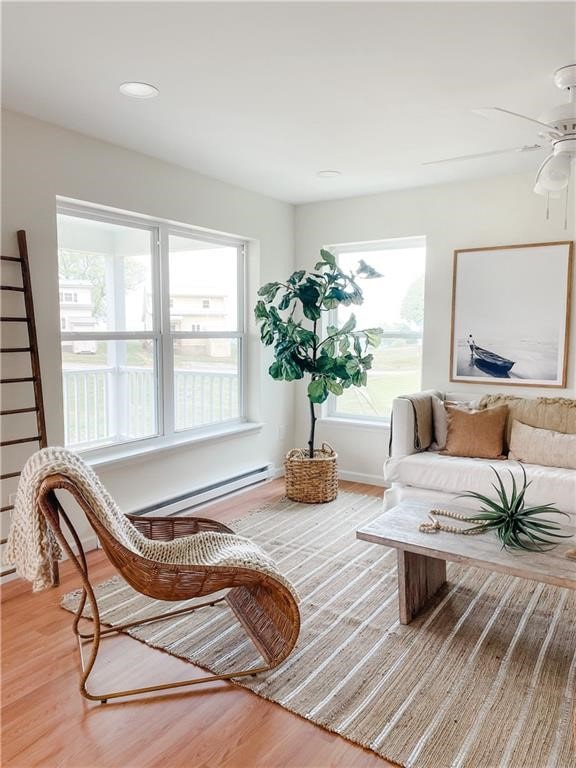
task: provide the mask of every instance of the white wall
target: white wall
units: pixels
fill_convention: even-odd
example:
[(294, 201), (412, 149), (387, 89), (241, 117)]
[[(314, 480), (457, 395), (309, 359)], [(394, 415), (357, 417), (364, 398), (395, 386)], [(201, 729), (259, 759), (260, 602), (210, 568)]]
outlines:
[[(411, 236), (427, 236), (427, 249), (422, 387), (447, 391), (466, 391), (473, 397), (488, 390), (487, 384), (449, 384), (449, 349), (453, 250), (460, 248), (570, 240), (575, 238), (574, 199), (570, 204), (568, 230), (564, 229), (563, 205), (553, 200), (551, 220), (545, 221), (545, 200), (532, 192), (533, 176), (524, 174), (477, 181), (394, 192), (299, 206), (296, 210), (296, 240), (297, 268), (311, 265), (321, 247), (332, 244)], [(327, 440), (338, 450), (340, 469), (359, 478), (380, 478), (388, 441), (388, 430), (321, 422), (318, 429), (319, 438)], [(567, 389), (557, 389), (492, 386), (493, 391), (532, 395), (576, 397), (576, 311), (573, 306)], [(307, 429), (306, 403), (302, 391), (296, 401), (297, 413), (296, 435), (298, 444), (305, 444)], [(576, 285), (571, 295), (576, 297)]]
[[(2, 252), (7, 255), (16, 253), (15, 231), (22, 227), (28, 234), (50, 444), (62, 444), (63, 428), (60, 365), (55, 205), (59, 195), (252, 238), (249, 261), (250, 307), (255, 302), (255, 289), (263, 282), (285, 277), (294, 267), (294, 231), (296, 235), (297, 268), (313, 264), (321, 245), (415, 235), (428, 237), (423, 374), (423, 386), (454, 390), (448, 379), (452, 254), (455, 248), (574, 239), (573, 205), (568, 231), (564, 231), (560, 207), (556, 204), (551, 221), (545, 221), (543, 199), (532, 193), (532, 175), (506, 177), (297, 206), (295, 220), (292, 206), (225, 184), (132, 151), (14, 113), (3, 112), (3, 157)], [(133, 509), (270, 461), (279, 466), (288, 447), (305, 444), (307, 432), (307, 403), (302, 387), (271, 381), (266, 372), (271, 354), (262, 350), (252, 321), (249, 328), (250, 382), (249, 418), (265, 423), (261, 432), (214, 443), (187, 447), (98, 472), (124, 509)], [(379, 482), (388, 439), (386, 428), (321, 422), (318, 428), (318, 438), (329, 440), (339, 452), (341, 468), (347, 476)], [(572, 318), (570, 363), (567, 390), (540, 390), (542, 394), (576, 396), (576, 310)], [(485, 391), (482, 383), (457, 386), (473, 394)], [(539, 390), (498, 387), (498, 391), (537, 394)]]
[(292, 441), (293, 388), (273, 382), (266, 373), (267, 364), (258, 341), (251, 311), (259, 285), (293, 270), (293, 207), (132, 151), (11, 112), (3, 112), (2, 225), (2, 254), (16, 255), (16, 229), (27, 230), (43, 381), (49, 443), (57, 446), (63, 442), (63, 422), (60, 361), (56, 217), (56, 195), (63, 196), (251, 238), (248, 268), (249, 298), (249, 418), (265, 424), (260, 432), (213, 443), (184, 448), (125, 464), (120, 469), (100, 468), (99, 475), (123, 508), (131, 510), (272, 461), (277, 467)]

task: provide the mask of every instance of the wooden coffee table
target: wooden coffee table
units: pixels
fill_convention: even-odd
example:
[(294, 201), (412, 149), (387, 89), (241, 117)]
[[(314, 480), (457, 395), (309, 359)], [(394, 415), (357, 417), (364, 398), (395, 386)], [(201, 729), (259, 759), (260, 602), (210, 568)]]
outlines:
[[(400, 503), (368, 525), (357, 530), (357, 539), (397, 548), (399, 605), (400, 622), (408, 625), (418, 612), (446, 581), (446, 561), (452, 561), (484, 569), (576, 590), (576, 560), (566, 558), (566, 551), (576, 548), (576, 528), (566, 518), (555, 515), (549, 516), (559, 521), (565, 534), (573, 534), (574, 538), (560, 540), (560, 544), (548, 552), (506, 551), (502, 549), (495, 533), (467, 536), (441, 532), (431, 534), (419, 532), (420, 523), (429, 520), (428, 513), (434, 507), (424, 503)], [(449, 509), (473, 515), (470, 510), (451, 505)], [(450, 525), (456, 521), (446, 519)]]

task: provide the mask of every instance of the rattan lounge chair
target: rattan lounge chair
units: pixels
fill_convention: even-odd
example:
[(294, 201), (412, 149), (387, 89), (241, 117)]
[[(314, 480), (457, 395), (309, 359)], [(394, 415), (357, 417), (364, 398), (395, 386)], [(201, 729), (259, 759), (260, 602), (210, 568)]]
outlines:
[[(285, 584), (269, 575), (249, 567), (207, 566), (158, 562), (140, 556), (119, 542), (96, 516), (79, 486), (62, 474), (54, 473), (43, 479), (37, 499), (40, 508), (63, 550), (73, 563), (82, 581), (82, 592), (72, 627), (78, 641), (82, 670), (80, 684), (80, 693), (88, 699), (103, 702), (117, 697), (174, 689), (206, 682), (255, 675), (278, 666), (291, 652), (296, 642), (300, 627), (300, 615), (295, 597)], [(96, 660), (102, 637), (139, 625), (196, 610), (225, 600), (266, 662), (257, 667), (194, 679), (126, 690), (95, 693), (88, 692), (87, 682)], [(145, 620), (112, 627), (102, 625), (96, 597), (88, 576), (88, 564), (78, 535), (55, 494), (55, 490), (65, 490), (71, 494), (83, 510), (109, 559), (126, 582), (139, 593), (161, 601), (182, 601), (194, 598), (209, 597), (195, 606), (157, 615)], [(132, 525), (149, 540), (168, 541), (206, 531), (232, 533), (230, 528), (214, 520), (191, 517), (142, 517), (127, 515)], [(94, 631), (82, 632), (79, 627), (86, 602), (90, 606)], [(60, 521), (66, 524), (78, 552), (77, 556), (63, 532)], [(84, 659), (83, 648), (88, 643), (91, 647), (88, 659)], [(224, 595), (214, 595), (222, 590), (227, 590)]]

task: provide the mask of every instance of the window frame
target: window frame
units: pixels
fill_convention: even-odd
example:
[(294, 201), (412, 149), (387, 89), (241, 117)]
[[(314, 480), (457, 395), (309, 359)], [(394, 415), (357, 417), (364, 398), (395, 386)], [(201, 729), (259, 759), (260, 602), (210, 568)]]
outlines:
[[(337, 263), (340, 255), (348, 253), (369, 253), (373, 251), (413, 249), (414, 248), (423, 248), (426, 256), (426, 248), (427, 244), (425, 236), (407, 236), (409, 237), (388, 238), (381, 240), (375, 240), (322, 246), (335, 256)], [(374, 415), (363, 415), (344, 413), (338, 413), (337, 408), (338, 397), (330, 394), (322, 411), (322, 419), (334, 423), (361, 425), (366, 425), (391, 427), (391, 417)], [(384, 331), (381, 338), (406, 339), (419, 339), (422, 345), (424, 332), (424, 327), (421, 334), (404, 331)], [(338, 309), (336, 308), (328, 312), (326, 325), (337, 325), (337, 319)], [(422, 376), (422, 359), (420, 369), (420, 379)]]
[[(56, 214), (150, 231), (151, 257), (152, 329), (144, 331), (60, 331), (60, 341), (116, 341), (151, 340), (154, 345), (155, 399), (156, 431), (155, 435), (99, 445), (71, 447), (76, 451), (95, 463), (105, 463), (116, 456), (123, 458), (130, 455), (145, 454), (186, 443), (219, 436), (235, 430), (242, 431), (246, 430), (246, 377), (247, 367), (246, 354), (248, 347), (246, 340), (246, 259), (248, 240), (129, 212), (118, 212), (57, 197)], [(237, 248), (237, 330), (233, 332), (173, 332), (170, 325), (169, 240), (171, 235), (182, 236), (197, 240)], [(239, 415), (233, 418), (189, 428), (175, 430), (174, 373), (173, 342), (175, 338), (238, 338), (238, 397)], [(63, 382), (64, 371), (60, 360), (61, 377)], [(61, 302), (58, 293), (58, 308), (60, 314)]]

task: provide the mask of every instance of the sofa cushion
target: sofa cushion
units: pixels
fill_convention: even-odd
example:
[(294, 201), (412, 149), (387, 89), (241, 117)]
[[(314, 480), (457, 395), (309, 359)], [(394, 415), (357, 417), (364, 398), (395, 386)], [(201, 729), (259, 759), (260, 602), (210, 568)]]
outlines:
[(504, 434), (508, 412), (507, 406), (502, 406), (476, 411), (468, 411), (452, 406), (446, 406), (448, 417), (448, 428), (445, 453), (452, 456), (495, 459), (502, 457), (504, 442)]
[(576, 469), (576, 434), (570, 434), (528, 426), (516, 420), (513, 420), (510, 444), (509, 458), (524, 462), (549, 466)]
[[(431, 452), (421, 452), (413, 455), (388, 459), (385, 465), (385, 476), (386, 484), (397, 483), (418, 488), (434, 490), (456, 495), (465, 491), (475, 491), (495, 498), (495, 491), (490, 484), (496, 479), (490, 467), (494, 466), (500, 473), (504, 469), (511, 469), (517, 482), (522, 482), (522, 469), (519, 464), (505, 460), (491, 460), (446, 456)], [(527, 464), (524, 467), (529, 481), (533, 481), (526, 494), (527, 503), (531, 505), (554, 503), (560, 510), (576, 514), (576, 470)], [(510, 483), (509, 476), (504, 472), (504, 481), (508, 488)]]
[(548, 397), (526, 398), (511, 395), (493, 394), (482, 397), (479, 402), (479, 408), (486, 408), (503, 405), (507, 405), (509, 409), (509, 415), (506, 433), (506, 449), (510, 444), (512, 424), (514, 419), (530, 426), (545, 429), (571, 434), (576, 434), (576, 399), (556, 397)]

